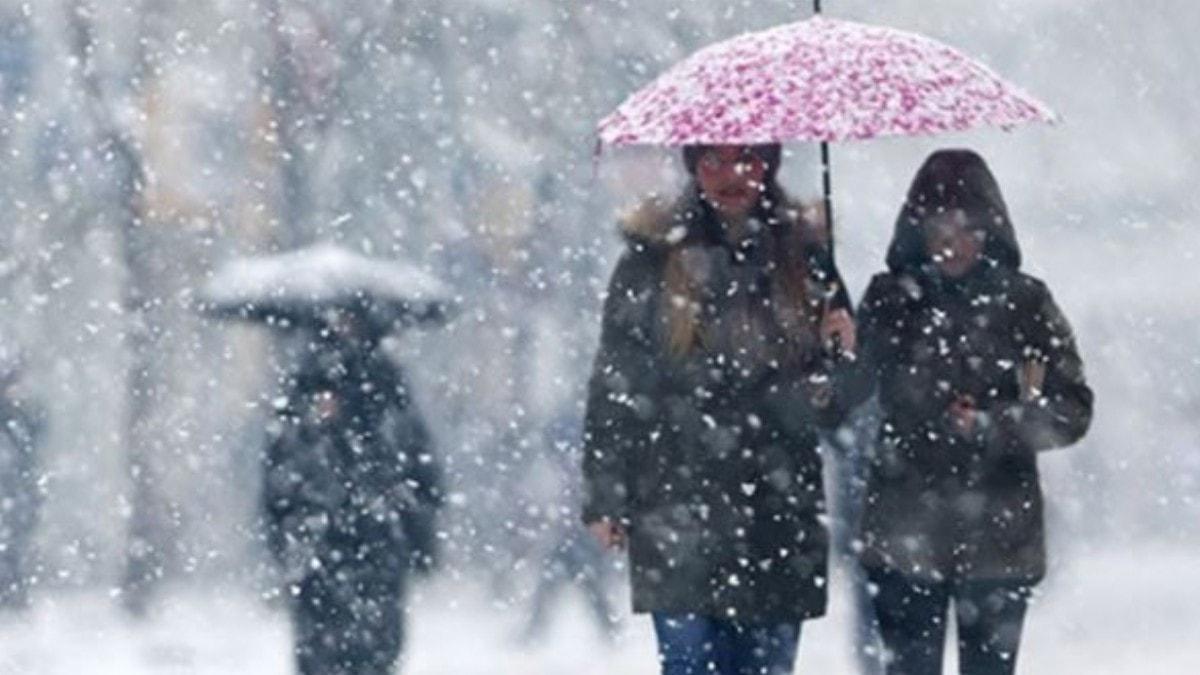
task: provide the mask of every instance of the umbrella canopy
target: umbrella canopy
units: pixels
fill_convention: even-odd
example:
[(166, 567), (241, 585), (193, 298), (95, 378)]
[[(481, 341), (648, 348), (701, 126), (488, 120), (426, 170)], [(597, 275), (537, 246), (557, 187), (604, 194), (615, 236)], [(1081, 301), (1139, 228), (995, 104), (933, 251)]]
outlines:
[(331, 244), (321, 245), (281, 254), (237, 259), (219, 268), (200, 294), (202, 311), (220, 316), (287, 325), (291, 322), (306, 323), (332, 307), (363, 312), (371, 318), (390, 326), (396, 322), (415, 323), (443, 320), (454, 299), (450, 289), (436, 277), (405, 263), (366, 257)]
[(817, 16), (810, 19), (740, 36), (707, 47), (667, 71), (631, 97), (598, 125), (601, 146), (641, 145), (754, 144), (800, 141), (836, 142), (899, 135), (926, 135), (989, 126), (1007, 128), (1030, 122), (1053, 122), (1057, 116), (1046, 106), (992, 72), (989, 68), (944, 44), (910, 32)]

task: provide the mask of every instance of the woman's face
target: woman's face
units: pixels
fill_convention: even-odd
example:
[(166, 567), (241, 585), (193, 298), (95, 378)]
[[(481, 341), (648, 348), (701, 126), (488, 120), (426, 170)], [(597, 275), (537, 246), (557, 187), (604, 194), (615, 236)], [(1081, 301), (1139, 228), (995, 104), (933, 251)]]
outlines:
[(928, 218), (924, 226), (925, 234), (926, 253), (944, 275), (954, 278), (961, 277), (970, 271), (981, 259), (985, 243), (985, 233), (970, 227), (965, 212), (960, 209), (954, 209)]
[(704, 199), (725, 217), (739, 219), (748, 215), (760, 198), (767, 166), (765, 161), (748, 146), (724, 145), (710, 147), (700, 157), (696, 166), (696, 176)]

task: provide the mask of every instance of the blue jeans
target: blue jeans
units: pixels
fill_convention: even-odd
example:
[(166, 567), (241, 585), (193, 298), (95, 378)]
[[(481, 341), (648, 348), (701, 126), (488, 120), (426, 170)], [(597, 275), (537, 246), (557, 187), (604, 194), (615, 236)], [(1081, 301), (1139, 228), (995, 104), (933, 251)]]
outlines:
[(654, 613), (653, 617), (663, 675), (790, 675), (793, 671), (799, 641), (800, 623), (750, 624), (690, 614), (676, 614)]

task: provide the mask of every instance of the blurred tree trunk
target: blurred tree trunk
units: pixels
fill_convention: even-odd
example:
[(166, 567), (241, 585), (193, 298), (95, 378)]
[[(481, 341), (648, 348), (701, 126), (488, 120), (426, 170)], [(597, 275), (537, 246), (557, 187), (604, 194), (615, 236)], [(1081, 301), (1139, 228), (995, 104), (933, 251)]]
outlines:
[(308, 186), (308, 172), (299, 137), (301, 116), (296, 67), (290, 57), (290, 49), (284, 34), (282, 0), (271, 0), (263, 4), (271, 49), (270, 65), (265, 72), (265, 89), (268, 94), (273, 116), (271, 124), (279, 164), (281, 197), (280, 206), (281, 230), (273, 240), (282, 249), (296, 248), (306, 240), (305, 226), (306, 216), (312, 207)]
[(139, 9), (134, 41), (136, 52), (127, 75), (113, 79), (128, 88), (114, 96), (106, 94), (97, 57), (97, 8), (88, 0), (75, 0), (68, 13), (72, 52), (78, 60), (93, 136), (112, 169), (103, 177), (109, 181), (112, 202), (98, 205), (101, 222), (118, 232), (124, 276), (121, 295), (125, 319), (124, 338), (128, 360), (124, 386), (125, 406), (123, 432), (130, 478), (125, 559), (121, 587), (124, 607), (135, 615), (144, 615), (158, 582), (163, 578), (176, 539), (178, 523), (166, 496), (161, 493), (160, 471), (153, 453), (159, 444), (152, 424), (156, 402), (165, 390), (165, 380), (155, 359), (157, 334), (148, 314), (162, 302), (155, 294), (153, 252), (144, 215), (143, 192), (146, 186), (147, 172), (141, 147), (130, 129), (120, 121), (114, 105), (137, 105), (157, 71), (154, 34), (163, 20), (162, 0), (148, 0)]
[(290, 249), (311, 243), (321, 236), (317, 211), (321, 206), (313, 176), (313, 171), (325, 149), (331, 117), (329, 112), (336, 95), (339, 81), (338, 36), (334, 34), (327, 13), (313, 3), (269, 0), (261, 5), (271, 51), (269, 65), (264, 71), (263, 88), (273, 113), (272, 128), (280, 169), (281, 193), (280, 208), (281, 230), (274, 239), (279, 248)]

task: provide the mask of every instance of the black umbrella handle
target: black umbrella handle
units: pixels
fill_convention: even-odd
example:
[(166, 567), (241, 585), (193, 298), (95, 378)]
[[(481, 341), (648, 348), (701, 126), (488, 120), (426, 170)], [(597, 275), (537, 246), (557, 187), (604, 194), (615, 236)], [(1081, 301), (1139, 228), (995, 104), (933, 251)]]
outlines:
[(829, 146), (828, 142), (823, 141), (820, 145), (823, 180), (823, 193), (826, 235), (829, 247), (831, 257), (834, 249), (834, 239), (831, 168)]
[(814, 14), (821, 14), (822, 12), (821, 4), (821, 0), (814, 0)]

